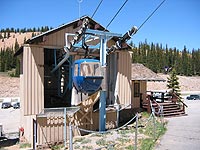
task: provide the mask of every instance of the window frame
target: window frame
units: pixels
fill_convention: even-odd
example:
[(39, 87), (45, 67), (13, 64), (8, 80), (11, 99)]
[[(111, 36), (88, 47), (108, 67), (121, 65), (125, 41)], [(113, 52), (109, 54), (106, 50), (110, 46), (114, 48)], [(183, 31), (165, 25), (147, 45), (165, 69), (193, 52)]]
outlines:
[(140, 83), (138, 82), (134, 82), (134, 97), (140, 97)]

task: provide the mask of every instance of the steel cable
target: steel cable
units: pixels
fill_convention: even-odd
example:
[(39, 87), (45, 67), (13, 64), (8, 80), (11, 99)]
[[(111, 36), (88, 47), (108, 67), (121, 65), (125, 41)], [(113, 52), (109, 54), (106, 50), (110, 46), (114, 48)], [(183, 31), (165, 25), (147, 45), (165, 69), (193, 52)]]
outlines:
[(117, 16), (121, 10), (125, 5), (128, 1), (129, 0), (126, 0), (117, 12), (111, 20), (106, 27), (106, 30), (108, 28), (115, 18)]
[(136, 115), (131, 119), (127, 122), (127, 123), (120, 127), (115, 129), (113, 129), (106, 131), (98, 131), (88, 130), (80, 128), (77, 126), (73, 126), (73, 127), (85, 132), (90, 133), (108, 133), (108, 132), (120, 130), (122, 128), (123, 128), (133, 121), (137, 116)]
[(139, 27), (138, 30), (139, 31), (142, 26), (150, 19), (153, 15), (161, 6), (166, 0), (163, 0), (156, 8), (145, 20)]
[(101, 0), (94, 12), (91, 18), (93, 18), (100, 6), (103, 1), (104, 0)]

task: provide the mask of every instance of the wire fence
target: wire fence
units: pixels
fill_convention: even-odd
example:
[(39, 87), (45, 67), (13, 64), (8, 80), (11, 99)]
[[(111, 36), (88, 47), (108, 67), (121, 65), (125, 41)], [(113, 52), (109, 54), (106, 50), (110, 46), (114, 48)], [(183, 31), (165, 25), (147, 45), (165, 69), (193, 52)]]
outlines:
[[(70, 115), (71, 116), (77, 111), (80, 109), (76, 107), (72, 109), (73, 108), (63, 108), (55, 109), (55, 112), (53, 109), (43, 110), (45, 111), (38, 116), (41, 117), (50, 117), (50, 119), (53, 114), (54, 118), (56, 116), (63, 116), (64, 121), (63, 139), (64, 144), (63, 142), (65, 148), (69, 147), (70, 150), (73, 150), (73, 140), (74, 142), (73, 131), (75, 129), (81, 131), (88, 134), (100, 134), (105, 135), (109, 133), (126, 129), (132, 127), (133, 132), (133, 142), (132, 147), (136, 150), (138, 149), (138, 138), (141, 138), (139, 132), (139, 128), (151, 128), (151, 132), (154, 142), (157, 138), (157, 134), (156, 132), (157, 124), (158, 120), (164, 128), (163, 113), (163, 107), (159, 106), (158, 109), (158, 111), (156, 111), (152, 105), (151, 101), (150, 103), (151, 109), (151, 113), (148, 118), (143, 119), (141, 118), (140, 117), (138, 113), (137, 113), (127, 122), (122, 126), (112, 129), (105, 131), (99, 131), (89, 130), (81, 128), (80, 127), (73, 124), (69, 120), (68, 124), (68, 128), (67, 130), (66, 120), (66, 116)], [(111, 143), (101, 147), (101, 148), (106, 147), (113, 147), (116, 145), (112, 143)], [(68, 141), (66, 135), (66, 134), (68, 131), (69, 139)], [(68, 142), (69, 145), (67, 147), (67, 140), (69, 143)], [(135, 121), (134, 122), (134, 123), (131, 122)]]
[[(151, 134), (153, 134), (153, 141), (156, 141), (158, 137), (156, 131), (157, 125), (157, 121), (160, 121), (162, 126), (163, 127), (164, 127), (163, 114), (163, 108), (161, 107), (158, 108), (160, 109), (156, 112), (151, 103), (151, 109), (152, 111), (149, 117), (141, 122), (140, 119), (138, 112), (137, 114), (133, 117), (126, 123), (122, 126), (115, 129), (111, 129), (106, 131), (98, 131), (88, 130), (80, 128), (77, 126), (71, 125), (70, 131), (69, 131), (71, 136), (73, 135), (72, 132), (73, 132), (72, 128), (77, 129), (86, 133), (103, 134), (107, 134), (114, 131), (118, 131), (125, 128), (134, 120), (135, 120), (134, 124), (133, 125), (135, 131), (134, 142), (133, 144), (134, 150), (137, 150), (138, 148), (138, 139), (139, 135), (138, 130), (140, 127), (147, 128), (149, 127), (152, 128)], [(73, 150), (73, 137), (70, 137), (69, 144), (69, 149), (72, 150)], [(112, 143), (105, 146), (101, 146), (103, 147), (97, 149), (100, 149), (105, 148), (114, 147), (115, 144)], [(156, 114), (160, 117), (158, 117), (154, 114)]]

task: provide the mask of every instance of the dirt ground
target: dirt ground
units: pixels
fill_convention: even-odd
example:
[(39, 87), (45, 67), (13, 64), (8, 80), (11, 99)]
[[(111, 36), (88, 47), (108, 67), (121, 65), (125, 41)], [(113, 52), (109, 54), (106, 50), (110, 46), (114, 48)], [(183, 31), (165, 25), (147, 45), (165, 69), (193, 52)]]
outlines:
[[(4, 132), (7, 133), (12, 132), (10, 133), (17, 132), (19, 128), (19, 122), (20, 118), (16, 118), (19, 117), (20, 110), (15, 110), (12, 108), (8, 108), (10, 109), (2, 110), (0, 108), (0, 123), (3, 123), (4, 125)], [(13, 78), (5, 76), (0, 74), (0, 98), (5, 97), (19, 97), (20, 78)], [(200, 91), (200, 77), (192, 77), (178, 76), (181, 89), (181, 91)], [(146, 90), (166, 90), (167, 88), (167, 82), (148, 82), (147, 87), (148, 89)], [(10, 150), (13, 149), (19, 149), (19, 145), (12, 145), (14, 146), (10, 146), (3, 149), (6, 149)], [(159, 76), (160, 76), (167, 81), (167, 75), (159, 74)], [(3, 114), (5, 113), (9, 113), (7, 115)], [(8, 121), (10, 123), (4, 123)], [(5, 117), (5, 116), (9, 116), (10, 117)]]
[[(185, 76), (177, 76), (179, 79), (180, 90), (183, 92), (192, 91), (200, 91), (200, 76), (187, 77)], [(162, 74), (158, 74), (158, 76), (162, 77), (165, 81), (166, 80), (165, 82), (148, 82), (147, 85), (147, 89), (148, 91), (155, 90), (167, 90), (167, 81), (167, 77), (169, 77), (169, 75)]]
[(9, 77), (4, 75), (0, 74), (0, 98), (3, 97), (19, 97), (19, 91), (20, 83), (20, 79), (18, 78)]
[[(9, 77), (0, 74), (0, 98), (3, 97), (19, 97), (19, 95), (20, 79), (18, 78)], [(200, 91), (200, 76), (193, 77), (179, 76), (179, 81), (181, 89), (181, 91)], [(167, 80), (168, 75), (161, 74), (157, 74), (161, 77), (166, 80), (166, 82), (148, 82), (147, 85), (147, 89), (148, 91), (155, 90), (167, 90)]]

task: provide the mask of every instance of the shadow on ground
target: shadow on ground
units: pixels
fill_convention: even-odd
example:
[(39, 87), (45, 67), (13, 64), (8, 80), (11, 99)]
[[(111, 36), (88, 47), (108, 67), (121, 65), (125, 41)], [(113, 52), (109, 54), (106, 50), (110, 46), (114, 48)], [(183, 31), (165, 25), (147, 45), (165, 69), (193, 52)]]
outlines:
[(19, 138), (11, 139), (9, 139), (5, 137), (0, 137), (0, 148), (1, 148), (14, 145), (18, 142), (19, 142)]

